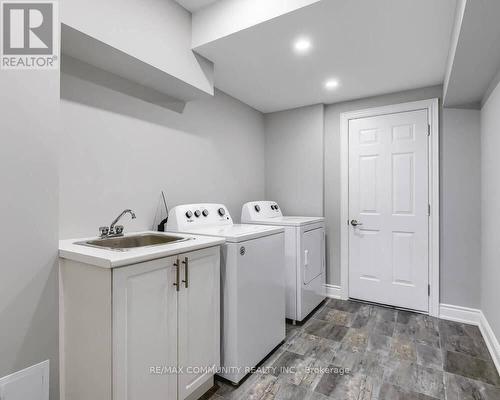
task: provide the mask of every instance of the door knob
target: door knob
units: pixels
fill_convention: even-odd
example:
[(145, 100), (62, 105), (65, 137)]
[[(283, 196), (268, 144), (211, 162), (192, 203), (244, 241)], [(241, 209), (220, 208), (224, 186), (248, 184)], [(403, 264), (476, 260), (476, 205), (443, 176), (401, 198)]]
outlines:
[(352, 221), (350, 222), (353, 227), (359, 226), (364, 224), (363, 223), (356, 221), (358, 220), (352, 219), (354, 220), (350, 220)]

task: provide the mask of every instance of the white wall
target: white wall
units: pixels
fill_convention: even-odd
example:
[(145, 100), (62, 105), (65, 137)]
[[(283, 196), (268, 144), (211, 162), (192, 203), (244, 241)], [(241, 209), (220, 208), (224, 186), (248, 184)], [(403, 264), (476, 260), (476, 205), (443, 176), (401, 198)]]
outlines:
[(265, 115), (266, 148), (266, 199), (277, 201), (280, 205), (284, 213), (290, 215), (323, 216), (323, 145), (324, 105), (314, 105), (306, 107), (268, 114)]
[(57, 171), (59, 75), (58, 71), (11, 71), (1, 70), (0, 75), (0, 85), (1, 89), (0, 104), (1, 115), (0, 176), (1, 197), (0, 204), (0, 305), (0, 377), (4, 376), (45, 360), (50, 359), (50, 399), (56, 400), (58, 396), (58, 288), (57, 258), (58, 238), (58, 178)]
[(499, 291), (500, 287), (500, 241), (498, 231), (500, 224), (500, 161), (499, 157), (500, 141), (500, 85), (498, 85), (489, 96), (481, 111), (481, 168), (482, 190), (481, 200), (482, 218), (482, 232), (481, 236), (482, 244), (481, 297), (481, 308), (493, 330), (497, 338), (500, 338), (500, 313), (499, 309), (500, 301)]
[(441, 135), (441, 202), (441, 275), (443, 279), (441, 287), (441, 298), (444, 303), (475, 308), (480, 308), (481, 230), (481, 161), (480, 110), (452, 109), (445, 108), (442, 113), (443, 119)]
[(126, 230), (145, 230), (155, 226), (155, 214), (160, 205), (160, 191), (164, 189), (170, 206), (194, 202), (225, 202), (236, 221), (240, 219), (241, 205), (248, 200), (264, 197), (264, 124), (262, 114), (221, 92), (217, 92), (214, 98), (189, 103), (181, 115), (72, 76), (71, 71), (63, 70), (61, 85), (61, 110), (64, 134), (62, 139), (63, 149), (60, 160), (60, 236), (64, 238), (96, 235), (99, 226), (108, 224), (123, 208), (133, 208), (137, 214), (137, 220), (123, 220)]
[(108, 0), (104, 1), (96, 0), (64, 0), (61, 9), (61, 19), (63, 23), (111, 46), (209, 93), (213, 92), (213, 65), (205, 60), (201, 60), (191, 51), (191, 14), (183, 8), (174, 0)]

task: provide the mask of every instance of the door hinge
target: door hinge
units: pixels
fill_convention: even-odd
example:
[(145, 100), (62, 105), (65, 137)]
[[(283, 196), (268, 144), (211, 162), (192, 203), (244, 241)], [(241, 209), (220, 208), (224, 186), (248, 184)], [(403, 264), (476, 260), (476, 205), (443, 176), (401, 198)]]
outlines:
[(432, 125), (428, 124), (428, 136), (432, 135), (431, 134), (431, 126)]
[(428, 295), (430, 298), (431, 291), (431, 287), (429, 283), (428, 285)]
[(428, 216), (432, 215), (431, 214), (431, 206), (432, 205), (428, 204)]

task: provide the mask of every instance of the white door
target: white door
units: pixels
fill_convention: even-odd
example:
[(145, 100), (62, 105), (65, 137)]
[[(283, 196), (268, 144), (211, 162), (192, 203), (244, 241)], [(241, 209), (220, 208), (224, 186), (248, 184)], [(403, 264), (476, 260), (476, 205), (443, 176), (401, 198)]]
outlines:
[(177, 292), (175, 287), (176, 271), (173, 265), (175, 259), (171, 257), (138, 264), (113, 270), (113, 400), (161, 400), (177, 398), (177, 376), (174, 371), (169, 371), (168, 367), (177, 368)]
[[(181, 285), (178, 293), (179, 353), (179, 366), (182, 372), (178, 376), (179, 387), (178, 391), (180, 400), (185, 399), (211, 377), (220, 363), (220, 250), (218, 246), (212, 248), (185, 254), (179, 256)], [(188, 371), (189, 367), (195, 367), (200, 369)]]
[(427, 109), (372, 117), (349, 120), (349, 218), (350, 222), (349, 247), (349, 297), (423, 311), (428, 311), (428, 140), (428, 122)]
[(323, 273), (324, 268), (323, 261), (324, 250), (323, 248), (324, 228), (318, 228), (303, 232), (303, 266), (304, 264), (303, 273), (303, 284), (306, 285), (310, 283), (314, 279)]

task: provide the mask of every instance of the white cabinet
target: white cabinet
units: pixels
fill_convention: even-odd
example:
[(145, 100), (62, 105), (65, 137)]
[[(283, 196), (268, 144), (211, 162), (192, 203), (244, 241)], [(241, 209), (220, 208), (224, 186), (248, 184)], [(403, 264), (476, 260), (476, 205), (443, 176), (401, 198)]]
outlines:
[(177, 364), (177, 306), (178, 302), (176, 289), (173, 285), (175, 278), (174, 258), (165, 258), (114, 270), (113, 278), (113, 399), (176, 399), (177, 387), (177, 375), (167, 370), (162, 376), (155, 374), (157, 368), (175, 368)]
[[(215, 252), (206, 252), (200, 251), (180, 257), (181, 265), (181, 285), (178, 295), (178, 364), (182, 369), (178, 377), (178, 399), (185, 399), (195, 391), (214, 374), (213, 368), (220, 366), (220, 282), (219, 263), (220, 251)], [(203, 370), (198, 367), (207, 368), (213, 369)]]
[(220, 248), (216, 246), (174, 256), (111, 269), (105, 269), (78, 262), (65, 260), (61, 262), (62, 335), (64, 351), (62, 355), (61, 398), (71, 400), (101, 399), (106, 400), (196, 400), (213, 385), (213, 377), (220, 364)]
[(143, 400), (186, 399), (210, 380), (219, 364), (220, 350), (220, 295), (219, 250), (207, 249), (117, 269), (113, 276), (113, 361), (114, 400)]

